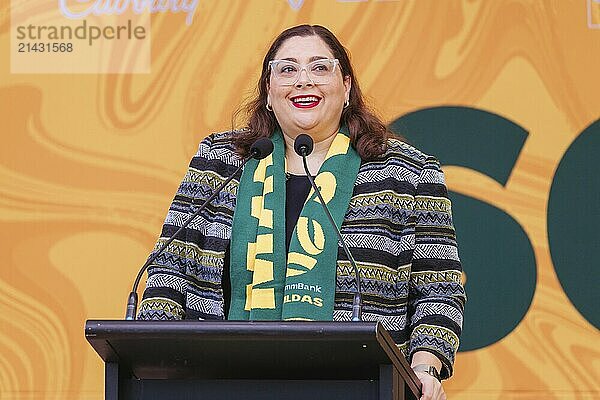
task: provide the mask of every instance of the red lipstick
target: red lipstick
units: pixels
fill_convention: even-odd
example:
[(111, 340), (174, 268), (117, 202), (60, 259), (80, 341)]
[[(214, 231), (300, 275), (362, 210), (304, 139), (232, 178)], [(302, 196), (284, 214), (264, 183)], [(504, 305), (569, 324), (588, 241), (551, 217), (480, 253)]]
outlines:
[(315, 107), (319, 104), (321, 99), (319, 96), (311, 95), (304, 95), (300, 96), (296, 96), (291, 98), (292, 103), (295, 107), (300, 108), (306, 109)]

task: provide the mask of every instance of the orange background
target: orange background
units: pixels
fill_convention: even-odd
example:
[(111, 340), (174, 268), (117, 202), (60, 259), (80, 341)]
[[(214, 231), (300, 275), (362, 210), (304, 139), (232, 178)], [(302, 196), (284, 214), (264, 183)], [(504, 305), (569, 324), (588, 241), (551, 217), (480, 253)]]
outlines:
[(185, 15), (154, 15), (151, 24), (151, 74), (10, 74), (10, 2), (0, 4), (0, 114), (2, 141), (0, 148), (0, 238), (3, 260), (0, 270), (0, 399), (101, 399), (103, 395), (103, 364), (84, 339), (83, 326), (85, 319), (122, 319), (131, 281), (154, 244), (171, 199), (200, 140), (211, 132), (229, 129), (233, 110), (249, 96), (259, 75), (262, 58), (272, 39), (285, 28), (302, 23), (317, 23), (329, 27), (349, 49), (363, 91), (387, 123), (416, 109), (452, 104), (478, 108), (504, 116), (530, 132), (506, 187), (479, 173), (462, 167), (445, 167), (448, 185), (452, 190), (486, 202), (509, 213), (524, 229), (534, 248), (537, 265), (537, 287), (529, 312), (514, 331), (492, 346), (458, 355), (454, 377), (444, 385), (451, 399), (600, 399), (600, 335), (596, 329), (579, 315), (562, 290), (551, 261), (546, 232), (546, 205), (555, 169), (571, 142), (600, 115), (600, 30), (588, 27), (588, 6), (598, 7), (587, 0), (392, 1), (272, 0), (219, 1), (200, 1), (192, 26), (185, 25)]

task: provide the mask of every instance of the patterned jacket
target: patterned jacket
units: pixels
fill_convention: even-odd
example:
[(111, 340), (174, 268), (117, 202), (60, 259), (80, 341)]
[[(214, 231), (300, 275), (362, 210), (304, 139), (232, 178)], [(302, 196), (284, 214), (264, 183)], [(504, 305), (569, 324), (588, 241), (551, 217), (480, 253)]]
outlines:
[[(363, 297), (363, 321), (381, 321), (407, 358), (419, 350), (431, 351), (443, 362), (442, 377), (450, 376), (461, 333), (463, 313), (466, 297), (461, 281), (461, 267), (443, 173), (437, 160), (396, 139), (390, 139), (386, 153), (374, 161), (363, 161), (359, 170), (341, 231), (360, 269)], [(147, 284), (140, 307), (138, 319), (224, 319), (222, 280), (225, 254), (228, 250), (240, 173), (149, 267)], [(231, 132), (210, 135), (202, 141), (172, 202), (155, 250), (171, 236), (220, 183), (230, 176), (241, 163), (230, 140)], [(343, 250), (339, 246), (336, 276), (336, 288), (333, 320), (350, 321), (355, 276)]]

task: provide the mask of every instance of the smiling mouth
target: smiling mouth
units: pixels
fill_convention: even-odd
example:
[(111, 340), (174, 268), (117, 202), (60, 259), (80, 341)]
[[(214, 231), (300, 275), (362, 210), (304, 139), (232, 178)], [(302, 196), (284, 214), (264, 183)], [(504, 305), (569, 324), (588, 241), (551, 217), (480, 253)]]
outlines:
[(315, 107), (319, 104), (321, 99), (320, 97), (311, 95), (312, 96), (298, 96), (291, 98), (292, 103), (295, 107), (300, 108), (311, 108)]

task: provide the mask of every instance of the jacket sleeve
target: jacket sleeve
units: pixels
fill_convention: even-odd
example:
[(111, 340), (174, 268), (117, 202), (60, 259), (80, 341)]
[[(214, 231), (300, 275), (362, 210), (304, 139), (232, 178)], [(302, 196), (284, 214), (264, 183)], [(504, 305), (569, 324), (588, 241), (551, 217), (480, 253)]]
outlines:
[(410, 358), (417, 351), (429, 351), (438, 357), (442, 363), (441, 378), (447, 378), (452, 375), (455, 356), (459, 345), (459, 337), (462, 329), (463, 315), (466, 296), (461, 280), (462, 269), (458, 254), (456, 238), (451, 211), (451, 203), (448, 197), (444, 176), (438, 161), (432, 157), (427, 157), (417, 184), (414, 209), (415, 215), (415, 245), (409, 287), (409, 299), (410, 335), (409, 352)]
[[(192, 227), (188, 227), (178, 234), (174, 241), (153, 262), (148, 269), (148, 276), (137, 318), (141, 320), (178, 320), (186, 318), (185, 300), (188, 287), (194, 284), (193, 279), (188, 272), (188, 266), (192, 261), (193, 256), (190, 252), (194, 239), (199, 237)], [(179, 229), (191, 214), (195, 211), (195, 207), (202, 203), (210, 194), (203, 180), (203, 175), (212, 143), (212, 136), (208, 136), (200, 143), (198, 151), (191, 160), (188, 170), (181, 183), (171, 204), (160, 235), (151, 256)]]

